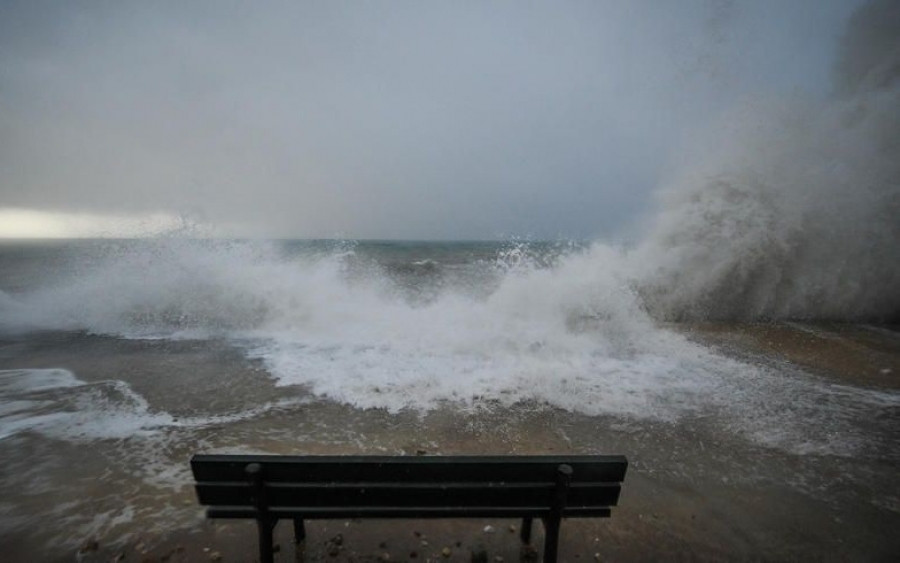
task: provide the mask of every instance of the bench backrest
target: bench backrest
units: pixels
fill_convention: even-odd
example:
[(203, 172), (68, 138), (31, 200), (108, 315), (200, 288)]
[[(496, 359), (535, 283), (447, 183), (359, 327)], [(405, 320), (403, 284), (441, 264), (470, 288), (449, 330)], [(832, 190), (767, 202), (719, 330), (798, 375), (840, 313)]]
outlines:
[(208, 515), (218, 517), (252, 517), (260, 501), (273, 516), (286, 517), (301, 515), (308, 517), (399, 516), (506, 516), (537, 515), (553, 506), (558, 491), (561, 465), (571, 467), (563, 516), (609, 516), (609, 507), (616, 505), (628, 462), (623, 456), (429, 456), (417, 457), (349, 456), (195, 455), (191, 461), (199, 503), (212, 507)]

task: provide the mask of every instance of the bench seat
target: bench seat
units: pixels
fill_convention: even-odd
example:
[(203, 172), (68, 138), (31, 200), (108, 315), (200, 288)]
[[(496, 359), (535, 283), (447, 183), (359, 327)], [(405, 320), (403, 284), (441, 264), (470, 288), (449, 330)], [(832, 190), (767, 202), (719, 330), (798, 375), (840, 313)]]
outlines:
[(562, 518), (579, 517), (608, 517), (617, 503), (627, 468), (627, 459), (621, 456), (292, 456), (248, 455), (195, 455), (191, 461), (199, 503), (207, 507), (207, 516), (213, 518), (256, 519), (259, 529), (261, 562), (272, 562), (272, 529), (279, 519), (293, 519), (297, 543), (305, 538), (304, 520), (352, 518), (427, 518), (508, 517), (523, 518), (521, 537), (524, 542), (530, 542), (532, 518), (541, 518), (545, 527), (544, 561), (556, 561), (559, 526)]

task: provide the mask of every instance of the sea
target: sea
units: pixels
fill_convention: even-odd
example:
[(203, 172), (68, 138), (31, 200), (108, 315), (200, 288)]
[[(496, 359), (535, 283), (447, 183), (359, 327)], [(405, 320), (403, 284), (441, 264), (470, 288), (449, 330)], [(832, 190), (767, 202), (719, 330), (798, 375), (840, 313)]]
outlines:
[[(900, 489), (895, 481), (900, 460), (900, 388), (893, 372), (900, 364), (900, 335), (890, 323), (855, 321), (851, 324), (695, 319), (687, 312), (671, 318), (652, 309), (661, 297), (653, 284), (641, 285), (641, 251), (578, 241), (435, 242), (320, 240), (219, 240), (173, 236), (130, 240), (4, 241), (0, 247), (0, 543), (12, 554), (81, 553), (96, 540), (114, 549), (152, 544), (171, 530), (200, 525), (204, 518), (192, 495), (188, 461), (193, 453), (367, 454), (626, 453), (632, 461), (632, 473), (690, 482), (732, 480), (752, 490), (772, 482), (814, 502), (847, 502), (872, 519), (900, 520)], [(756, 350), (713, 337), (755, 331), (767, 339), (771, 327), (869, 351), (840, 378), (789, 360), (771, 340)], [(853, 378), (854, 371), (870, 368), (881, 381)], [(853, 326), (857, 336), (842, 335), (834, 326)]]

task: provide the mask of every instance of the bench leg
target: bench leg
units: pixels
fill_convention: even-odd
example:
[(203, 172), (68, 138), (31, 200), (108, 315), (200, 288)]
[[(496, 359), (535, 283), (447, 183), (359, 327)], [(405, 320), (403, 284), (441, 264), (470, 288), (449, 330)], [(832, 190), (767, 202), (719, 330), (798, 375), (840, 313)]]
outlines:
[(261, 518), (257, 520), (259, 540), (259, 551), (260, 563), (274, 563), (273, 538), (273, 529), (278, 520), (272, 520), (265, 518)]
[(545, 534), (544, 551), (543, 563), (556, 563), (558, 550), (559, 535), (561, 520), (558, 518), (550, 518), (544, 519)]
[(302, 518), (295, 518), (293, 522), (295, 541), (296, 544), (300, 544), (305, 539), (306, 535), (304, 521)]
[(294, 550), (295, 563), (305, 563), (306, 560), (305, 555), (305, 546), (304, 542), (306, 535), (304, 520), (301, 518), (295, 518), (293, 521), (294, 535), (295, 539)]
[(563, 511), (566, 504), (568, 491), (571, 481), (573, 470), (569, 465), (561, 464), (557, 469), (556, 489), (553, 504), (549, 515), (543, 518), (545, 533), (544, 558), (544, 563), (556, 563), (558, 550), (559, 534)]
[(520, 534), (521, 541), (525, 544), (530, 544), (531, 538), (532, 527), (533, 517), (524, 517), (522, 523)]

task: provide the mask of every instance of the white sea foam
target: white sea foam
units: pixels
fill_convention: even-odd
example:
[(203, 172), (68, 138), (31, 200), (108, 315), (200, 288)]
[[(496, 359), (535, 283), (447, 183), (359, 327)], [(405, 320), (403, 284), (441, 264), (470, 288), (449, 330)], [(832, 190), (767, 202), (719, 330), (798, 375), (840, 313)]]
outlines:
[(33, 431), (59, 439), (72, 440), (125, 437), (150, 432), (173, 421), (166, 413), (152, 413), (144, 399), (122, 381), (110, 381), (87, 383), (78, 379), (72, 372), (62, 369), (22, 369), (0, 371), (0, 438), (3, 439), (24, 431)]
[(253, 418), (275, 409), (293, 408), (310, 400), (302, 397), (288, 397), (274, 401), (253, 404), (239, 411), (207, 415), (175, 417), (163, 410), (151, 408), (147, 400), (123, 381), (113, 380), (86, 382), (79, 379), (70, 370), (56, 368), (52, 369), (28, 369), (0, 370), (0, 441), (21, 432), (35, 432), (51, 438), (69, 441), (85, 441), (133, 437), (163, 437), (169, 431), (186, 431)]
[(580, 256), (573, 256), (557, 269), (518, 268), (508, 271), (497, 289), (484, 301), (450, 293), (424, 306), (414, 307), (383, 295), (371, 287), (350, 287), (336, 279), (329, 284), (329, 291), (339, 287), (340, 300), (323, 296), (303, 301), (302, 308), (283, 308), (246, 341), (252, 355), (262, 359), (281, 384), (304, 385), (317, 394), (365, 408), (378, 407), (392, 410), (432, 408), (446, 401), (468, 404), (492, 400), (507, 404), (533, 400), (592, 413), (626, 413), (667, 418), (682, 407), (662, 398), (677, 393), (701, 393), (711, 372), (698, 358), (712, 355), (671, 332), (658, 330), (626, 283), (608, 265), (622, 259), (618, 252), (599, 245)]

